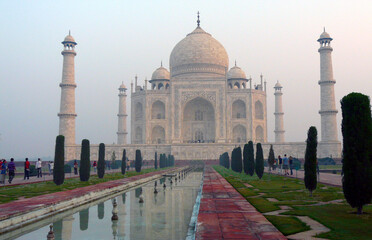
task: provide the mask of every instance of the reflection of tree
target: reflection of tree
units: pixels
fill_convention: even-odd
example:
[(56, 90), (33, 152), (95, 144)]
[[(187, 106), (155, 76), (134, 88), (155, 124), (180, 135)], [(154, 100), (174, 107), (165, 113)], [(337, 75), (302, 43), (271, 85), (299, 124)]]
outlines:
[(103, 219), (104, 217), (104, 203), (99, 203), (97, 207), (98, 211), (98, 217), (99, 219)]
[(165, 178), (161, 178), (160, 180), (160, 184), (163, 184), (165, 182)]
[(138, 198), (139, 198), (140, 194), (141, 196), (142, 191), (142, 187), (135, 189), (135, 197)]
[(125, 204), (126, 198), (126, 193), (123, 193), (122, 196), (122, 203)]
[(80, 228), (81, 231), (87, 230), (88, 229), (89, 213), (89, 208), (88, 208), (86, 209), (85, 209), (79, 212)]
[(53, 223), (53, 228), (55, 239), (62, 239), (62, 220), (60, 220)]

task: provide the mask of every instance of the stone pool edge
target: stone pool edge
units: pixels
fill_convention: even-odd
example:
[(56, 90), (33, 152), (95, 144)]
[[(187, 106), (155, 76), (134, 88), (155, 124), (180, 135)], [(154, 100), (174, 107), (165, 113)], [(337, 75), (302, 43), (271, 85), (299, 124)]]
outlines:
[[(123, 184), (102, 190), (90, 191), (85, 194), (78, 197), (71, 195), (69, 199), (53, 204), (49, 205), (45, 204), (36, 205), (34, 209), (30, 211), (31, 210), (18, 211), (4, 219), (0, 221), (0, 234), (3, 234), (13, 230), (51, 216), (62, 212), (100, 199), (123, 191), (152, 181), (161, 178), (163, 174), (167, 173), (171, 173), (181, 171), (189, 167), (179, 167), (177, 168), (155, 172), (153, 172), (158, 174), (151, 175), (147, 177), (138, 179), (139, 175), (128, 178), (120, 179), (98, 184), (91, 186), (96, 186), (102, 184), (106, 185), (111, 182), (116, 184), (117, 181), (126, 180)], [(33, 200), (33, 198), (28, 198), (30, 199), (18, 200), (16, 201), (24, 201), (25, 205), (28, 201)], [(132, 177), (133, 181), (128, 182)], [(48, 195), (52, 195), (57, 193), (47, 194)], [(66, 193), (73, 190), (67, 190)], [(11, 202), (6, 204), (12, 204)], [(39, 196), (34, 198), (41, 197)], [(5, 204), (1, 204), (0, 206)]]

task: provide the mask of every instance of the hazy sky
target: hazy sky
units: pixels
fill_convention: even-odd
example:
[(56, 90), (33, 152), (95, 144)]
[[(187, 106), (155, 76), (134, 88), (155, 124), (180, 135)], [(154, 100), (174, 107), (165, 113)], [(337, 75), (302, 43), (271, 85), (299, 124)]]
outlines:
[(372, 1), (313, 1), (279, 1), (275, 0), (269, 1), (221, 1), (181, 1), (177, 0), (161, 1), (10, 1), (2, 0), (0, 4), (0, 139), (0, 158), (21, 157), (53, 156), (59, 121), (57, 116), (60, 102), (60, 86), (62, 71), (62, 42), (69, 29), (77, 42), (75, 63), (76, 77), (76, 140), (79, 144), (84, 137), (94, 143), (116, 143), (118, 103), (118, 88), (122, 81), (129, 87), (136, 73), (142, 85), (146, 76), (149, 80), (162, 59), (165, 67), (169, 68), (169, 56), (174, 46), (196, 27), (196, 11), (201, 12), (201, 27), (223, 44), (228, 53), (231, 67), (236, 59), (239, 66), (258, 83), (261, 71), (267, 81), (268, 136), (270, 141), (274, 141), (274, 102), (273, 87), (278, 79), (283, 86), (284, 122), (287, 141), (305, 141), (308, 127), (315, 124), (320, 132), (320, 117), (318, 113), (320, 106), (318, 38), (324, 26), (333, 39), (333, 59), (338, 124), (341, 122), (340, 98), (354, 90), (372, 96)]

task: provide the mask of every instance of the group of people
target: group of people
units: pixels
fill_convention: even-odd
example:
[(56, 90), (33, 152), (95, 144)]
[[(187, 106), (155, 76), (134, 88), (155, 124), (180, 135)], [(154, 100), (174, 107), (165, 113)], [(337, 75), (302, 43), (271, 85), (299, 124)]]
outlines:
[[(277, 167), (278, 174), (291, 175), (293, 175), (293, 160), (292, 156), (289, 156), (289, 159), (285, 153), (283, 159), (279, 154), (278, 158), (278, 162), (274, 165), (278, 164), (278, 169)], [(290, 174), (289, 172), (290, 169)]]
[(9, 176), (8, 182), (11, 183), (15, 175), (16, 166), (15, 165), (14, 160), (12, 157), (10, 161), (7, 165), (7, 161), (4, 159), (3, 158), (0, 162), (0, 174), (1, 172), (0, 179), (0, 183), (5, 184), (6, 172), (8, 172)]

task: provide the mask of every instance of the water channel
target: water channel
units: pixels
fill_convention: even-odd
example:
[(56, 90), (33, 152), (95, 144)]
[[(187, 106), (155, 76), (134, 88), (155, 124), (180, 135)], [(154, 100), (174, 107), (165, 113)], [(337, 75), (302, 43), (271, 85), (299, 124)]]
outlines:
[[(165, 177), (156, 181), (158, 194), (154, 193), (154, 188), (155, 182), (151, 182), (126, 192), (107, 197), (104, 199), (61, 213), (8, 233), (0, 237), (2, 239), (23, 239), (27, 240), (34, 239), (46, 239), (49, 231), (49, 226), (52, 224), (55, 240), (88, 239), (185, 239), (189, 231), (190, 232), (189, 225), (196, 199), (200, 191), (203, 174), (202, 169), (197, 169), (188, 173), (185, 177), (177, 178), (173, 177), (171, 182), (171, 177)], [(117, 211), (118, 221), (112, 221), (113, 201), (117, 202)], [(139, 203), (142, 197), (144, 203)], [(163, 186), (165, 182), (166, 187)]]

